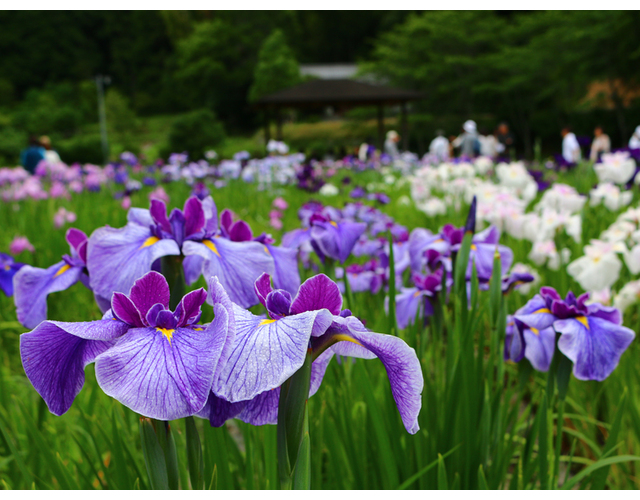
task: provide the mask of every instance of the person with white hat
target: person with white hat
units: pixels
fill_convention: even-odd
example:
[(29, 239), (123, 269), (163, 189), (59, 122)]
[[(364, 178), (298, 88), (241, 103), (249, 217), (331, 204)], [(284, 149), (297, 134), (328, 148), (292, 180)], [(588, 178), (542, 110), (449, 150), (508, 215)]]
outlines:
[(480, 144), (478, 140), (477, 127), (476, 122), (472, 120), (467, 120), (463, 125), (463, 132), (453, 143), (454, 147), (460, 147), (460, 152), (462, 156), (466, 156), (472, 158), (478, 155), (480, 151)]
[(399, 156), (399, 152), (396, 144), (400, 141), (400, 137), (396, 131), (391, 130), (386, 133), (386, 139), (384, 145), (384, 149), (385, 153), (389, 155), (390, 157), (395, 158)]

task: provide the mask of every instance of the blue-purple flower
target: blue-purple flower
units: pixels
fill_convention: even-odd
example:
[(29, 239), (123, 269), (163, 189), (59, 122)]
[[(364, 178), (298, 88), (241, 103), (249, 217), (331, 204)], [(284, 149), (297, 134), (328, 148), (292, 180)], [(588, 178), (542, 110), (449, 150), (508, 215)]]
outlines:
[(70, 255), (64, 255), (61, 262), (55, 264), (46, 269), (38, 268), (26, 265), (19, 269), (13, 278), (14, 292), (14, 299), (18, 320), (27, 328), (35, 328), (38, 324), (47, 319), (47, 297), (49, 293), (65, 290), (80, 281), (89, 288), (89, 281), (86, 272), (87, 246), (87, 237), (83, 232), (72, 227), (66, 234), (66, 239), (70, 247)]
[(574, 363), (573, 372), (575, 377), (581, 380), (596, 380), (601, 381), (608, 377), (617, 365), (622, 354), (634, 339), (635, 333), (629, 328), (622, 326), (622, 315), (618, 309), (597, 304), (585, 304), (590, 294), (584, 294), (577, 298), (570, 291), (564, 300), (560, 296), (553, 288), (543, 287), (538, 295), (531, 299), (523, 308), (516, 312), (507, 328), (507, 341), (505, 345), (505, 358), (518, 361), (524, 356), (531, 361), (535, 368), (542, 371), (548, 370), (553, 355), (556, 331), (559, 336), (557, 343), (558, 349)]
[(26, 264), (16, 262), (12, 256), (4, 253), (0, 253), (0, 289), (8, 297), (12, 296), (14, 292), (13, 283), (13, 276)]
[(207, 277), (217, 276), (233, 301), (245, 307), (249, 307), (257, 303), (253, 294), (253, 282), (262, 272), (274, 272), (274, 261), (264, 246), (254, 242), (235, 242), (222, 237), (217, 221), (217, 210), (212, 198), (208, 197), (202, 202), (197, 197), (189, 197), (184, 206), (184, 210), (174, 209), (167, 218), (165, 203), (153, 199), (149, 210), (134, 208), (129, 211), (127, 226), (119, 229), (104, 227), (95, 231), (89, 240), (87, 265), (93, 290), (102, 297), (110, 298), (113, 292), (128, 292), (135, 280), (157, 266), (160, 258), (170, 255), (185, 255), (184, 268), (188, 282), (193, 282), (201, 273)]
[[(170, 293), (165, 277), (155, 272), (150, 272), (135, 282), (128, 296), (117, 292), (112, 295), (111, 307), (102, 320), (76, 323), (45, 321), (32, 331), (21, 335), (20, 348), (23, 365), (28, 378), (54, 414), (61, 415), (69, 409), (84, 383), (84, 367), (94, 361), (97, 381), (104, 392), (141, 415), (162, 420), (169, 420), (190, 416), (201, 410), (207, 400), (218, 364), (224, 362), (225, 349), (231, 342), (227, 311), (218, 301), (214, 303), (215, 319), (210, 325), (197, 325), (201, 314), (200, 308), (207, 296), (205, 289), (196, 290), (184, 296), (174, 312), (168, 309)], [(209, 287), (216, 289), (219, 285), (213, 277)]]

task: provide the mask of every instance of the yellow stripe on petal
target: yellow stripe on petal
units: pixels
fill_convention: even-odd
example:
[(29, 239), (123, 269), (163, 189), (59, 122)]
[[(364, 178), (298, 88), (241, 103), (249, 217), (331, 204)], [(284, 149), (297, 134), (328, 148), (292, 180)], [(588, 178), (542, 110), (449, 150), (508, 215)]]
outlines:
[(173, 332), (176, 330), (172, 329), (158, 328), (157, 326), (156, 330), (164, 335), (170, 343), (171, 343)]
[(59, 276), (71, 268), (71, 266), (67, 264), (65, 264), (58, 270), (54, 276), (54, 278)]
[(589, 326), (587, 318), (584, 316), (579, 316), (575, 318), (581, 323), (589, 330)]
[(271, 319), (264, 319), (257, 325), (259, 326), (263, 326), (269, 324), (270, 324), (276, 321), (277, 320)]
[(267, 247), (268, 246), (264, 246), (264, 251), (265, 251), (267, 255), (271, 256), (271, 255)]
[(155, 236), (150, 236), (150, 237), (146, 239), (140, 248), (143, 248), (148, 247), (160, 241), (160, 238), (159, 238)]
[(347, 335), (343, 334), (338, 334), (333, 336), (333, 340), (337, 342), (342, 341), (346, 341), (354, 343), (362, 347), (363, 347), (362, 344), (355, 339)]
[(532, 314), (548, 313), (551, 314), (551, 311), (547, 308), (543, 308), (533, 312), (535, 313)]
[(477, 247), (476, 244), (471, 244), (470, 249), (474, 251), (477, 251)]
[(332, 226), (337, 228), (338, 226), (336, 222), (332, 221), (330, 221), (330, 223)]
[(220, 255), (218, 251), (216, 246), (211, 240), (205, 239), (204, 241), (203, 239), (203, 244), (219, 257), (220, 257)]
[(531, 327), (530, 326), (531, 331), (536, 335), (539, 335), (539, 330), (537, 328)]

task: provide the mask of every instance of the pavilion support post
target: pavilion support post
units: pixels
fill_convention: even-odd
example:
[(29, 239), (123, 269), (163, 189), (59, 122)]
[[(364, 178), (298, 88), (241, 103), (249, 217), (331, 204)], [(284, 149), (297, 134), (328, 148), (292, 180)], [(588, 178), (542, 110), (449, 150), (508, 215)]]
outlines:
[(276, 122), (277, 126), (276, 133), (276, 139), (277, 141), (281, 141), (283, 140), (282, 129), (282, 119), (281, 108), (279, 107), (277, 108), (276, 109)]
[(377, 114), (378, 136), (378, 145), (381, 151), (384, 151), (384, 119), (383, 108), (382, 104), (378, 105)]
[(408, 132), (407, 109), (407, 103), (408, 102), (404, 101), (401, 106), (401, 126), (402, 144), (402, 148), (404, 152), (408, 150)]
[(270, 129), (269, 112), (269, 111), (265, 109), (264, 114), (264, 131), (265, 147), (271, 139)]

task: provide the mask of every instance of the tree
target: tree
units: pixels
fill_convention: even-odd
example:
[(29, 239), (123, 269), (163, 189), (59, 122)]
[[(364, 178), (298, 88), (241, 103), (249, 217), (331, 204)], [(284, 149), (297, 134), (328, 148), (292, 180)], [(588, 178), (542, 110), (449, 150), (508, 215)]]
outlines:
[(288, 46), (281, 30), (275, 29), (271, 34), (264, 42), (258, 55), (258, 61), (254, 73), (254, 80), (249, 92), (249, 101), (255, 101), (264, 96), (282, 89), (293, 86), (300, 82), (300, 73), (298, 64), (292, 52)]

